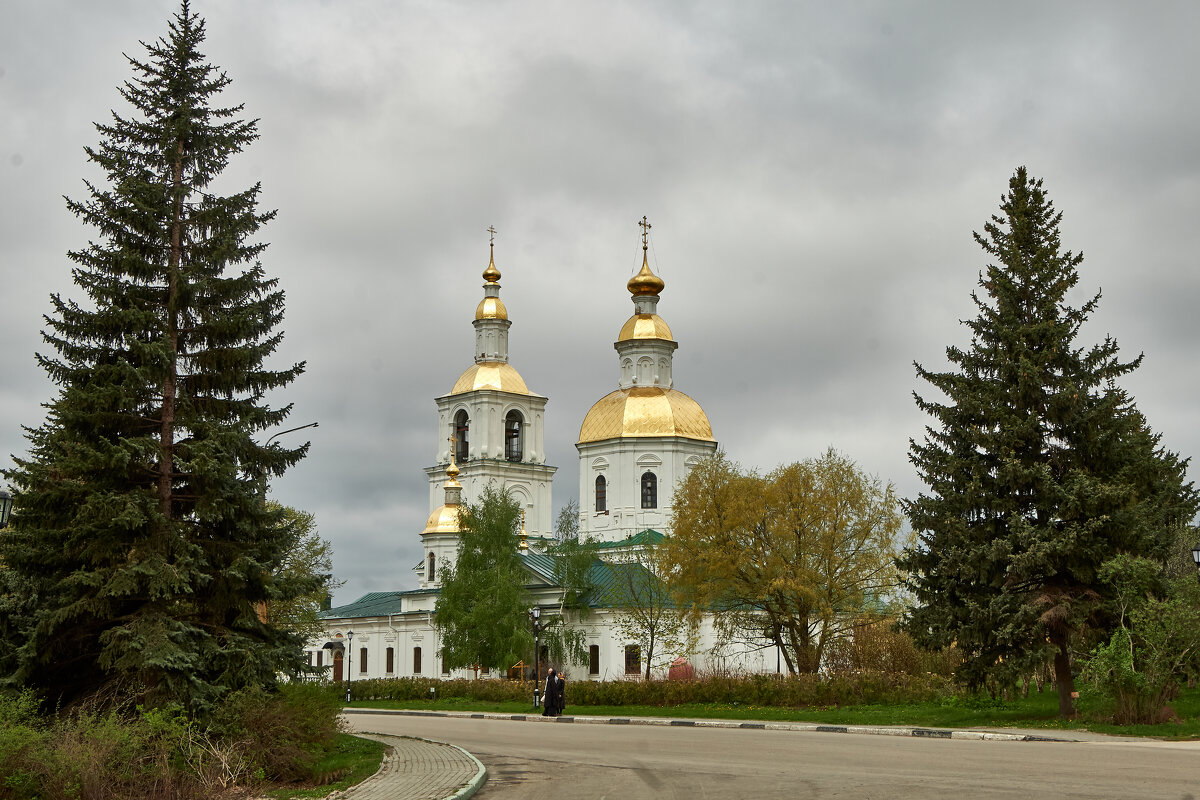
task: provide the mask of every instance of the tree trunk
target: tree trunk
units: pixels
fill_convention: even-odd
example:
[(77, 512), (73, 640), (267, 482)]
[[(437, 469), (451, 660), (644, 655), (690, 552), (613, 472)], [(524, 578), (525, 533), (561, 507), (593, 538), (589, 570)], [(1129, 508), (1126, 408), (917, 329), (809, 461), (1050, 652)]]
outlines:
[(178, 332), (178, 309), (179, 271), (182, 258), (183, 207), (181, 195), (184, 143), (181, 138), (177, 145), (174, 162), (172, 166), (173, 182), (176, 194), (173, 200), (170, 249), (168, 267), (167, 323), (170, 351), (170, 362), (162, 389), (163, 397), (160, 427), (160, 445), (161, 451), (158, 481), (158, 489), (160, 508), (165, 524), (169, 525), (173, 515), (173, 491), (175, 404), (177, 391), (176, 378), (177, 363), (176, 358), (179, 349)]
[(1055, 680), (1057, 688), (1059, 701), (1059, 717), (1064, 718), (1071, 718), (1075, 716), (1074, 701), (1074, 685), (1068, 648), (1068, 638), (1064, 635), (1056, 642), (1057, 648), (1054, 658)]

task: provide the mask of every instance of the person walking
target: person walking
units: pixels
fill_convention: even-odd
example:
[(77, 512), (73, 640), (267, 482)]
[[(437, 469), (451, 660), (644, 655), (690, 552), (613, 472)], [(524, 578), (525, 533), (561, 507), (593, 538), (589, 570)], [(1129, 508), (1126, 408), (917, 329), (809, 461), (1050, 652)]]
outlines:
[(556, 705), (555, 707), (556, 711), (555, 716), (561, 716), (565, 708), (565, 680), (561, 674), (556, 674), (556, 686), (555, 693)]

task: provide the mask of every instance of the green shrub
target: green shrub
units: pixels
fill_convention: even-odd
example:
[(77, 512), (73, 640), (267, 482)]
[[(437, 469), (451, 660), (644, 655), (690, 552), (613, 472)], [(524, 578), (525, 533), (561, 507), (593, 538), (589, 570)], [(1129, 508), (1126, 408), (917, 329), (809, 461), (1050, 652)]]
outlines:
[(312, 767), (340, 729), (339, 717), (341, 706), (338, 697), (319, 684), (307, 683), (283, 684), (275, 694), (256, 687), (244, 689), (229, 695), (217, 708), (210, 731), (218, 741), (234, 745), (233, 756), (241, 759), (250, 769), (250, 773), (267, 780), (285, 782), (310, 780), (314, 778)]
[(200, 800), (269, 781), (284, 783), (317, 779), (314, 767), (334, 746), (340, 709), (339, 696), (324, 685), (292, 683), (271, 694), (261, 689), (245, 689), (228, 696), (217, 708), (207, 728), (190, 721), (179, 707), (122, 713), (78, 707), (51, 720), (38, 716), (38, 702), (30, 695), (0, 696), (0, 800), (72, 800), (141, 799)]
[[(816, 675), (780, 676), (775, 675), (715, 676), (688, 681), (658, 681), (624, 680), (599, 682), (578, 680), (567, 682), (567, 705), (573, 707), (641, 705), (663, 707), (690, 704), (734, 704), (803, 708), (938, 700), (957, 691), (951, 680), (940, 675), (861, 672), (823, 677)], [(368, 679), (352, 685), (352, 700), (385, 700), (403, 702), (428, 700), (431, 686), (439, 700), (461, 698), (484, 702), (527, 701), (531, 687), (529, 683), (497, 679), (440, 681), (421, 678)]]

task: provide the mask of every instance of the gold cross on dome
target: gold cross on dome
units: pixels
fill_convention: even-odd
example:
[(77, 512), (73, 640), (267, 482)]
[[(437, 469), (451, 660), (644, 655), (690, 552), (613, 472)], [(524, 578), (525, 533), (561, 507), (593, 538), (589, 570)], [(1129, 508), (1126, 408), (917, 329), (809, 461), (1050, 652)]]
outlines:
[(456, 437), (453, 432), (447, 439), (450, 445), (449, 451), (450, 455), (450, 460), (452, 464), (454, 461), (455, 455), (455, 451)]
[(487, 230), (490, 234), (490, 244), (494, 244), (494, 239), (497, 232), (494, 226), (490, 226)]
[(648, 235), (652, 225), (647, 221), (647, 217), (643, 216), (642, 220), (638, 224), (643, 230), (642, 236), (643, 242), (643, 249), (646, 250), (648, 246)]

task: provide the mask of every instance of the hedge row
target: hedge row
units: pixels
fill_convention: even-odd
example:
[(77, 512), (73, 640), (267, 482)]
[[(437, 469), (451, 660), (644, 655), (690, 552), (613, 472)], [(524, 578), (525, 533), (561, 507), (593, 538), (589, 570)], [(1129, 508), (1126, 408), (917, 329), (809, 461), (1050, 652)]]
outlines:
[[(620, 706), (625, 705), (670, 706), (690, 704), (734, 704), (798, 708), (930, 702), (959, 693), (951, 679), (940, 676), (866, 672), (825, 677), (814, 675), (787, 676), (761, 675), (705, 678), (693, 681), (570, 681), (568, 703), (573, 706)], [(485, 702), (524, 701), (532, 691), (529, 683), (499, 679), (469, 680), (461, 679), (440, 681), (426, 678), (365, 679), (351, 684), (352, 700), (420, 701), (429, 699), (432, 687), (438, 699), (461, 698)]]

